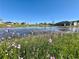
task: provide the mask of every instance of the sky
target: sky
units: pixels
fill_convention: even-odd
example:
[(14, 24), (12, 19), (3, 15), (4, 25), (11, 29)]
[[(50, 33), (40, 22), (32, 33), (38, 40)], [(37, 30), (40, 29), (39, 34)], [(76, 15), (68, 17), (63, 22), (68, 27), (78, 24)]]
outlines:
[(75, 20), (79, 20), (79, 0), (0, 0), (0, 19), (4, 19), (2, 20), (5, 21), (20, 22), (33, 23), (48, 22), (57, 22), (70, 20), (69, 21)]

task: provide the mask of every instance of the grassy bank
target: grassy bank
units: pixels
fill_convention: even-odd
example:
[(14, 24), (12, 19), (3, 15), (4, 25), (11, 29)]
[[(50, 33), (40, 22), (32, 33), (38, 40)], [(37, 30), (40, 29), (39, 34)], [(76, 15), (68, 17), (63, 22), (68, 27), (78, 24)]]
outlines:
[(0, 28), (12, 27), (26, 27), (30, 25), (27, 24), (23, 24), (25, 25), (19, 24), (0, 24)]
[(11, 27), (34, 27), (32, 26), (39, 27), (49, 27), (51, 25), (44, 25), (40, 24), (42, 25), (32, 24), (0, 24), (0, 28)]
[(51, 58), (62, 59), (79, 59), (79, 33), (75, 33), (71, 34), (72, 33), (68, 34), (69, 33), (65, 34), (61, 34), (55, 33), (57, 34), (53, 34), (49, 35), (49, 34), (44, 35), (30, 36), (23, 38), (18, 38), (17, 40), (17, 38), (10, 40), (5, 40), (0, 42), (0, 59), (47, 59)]

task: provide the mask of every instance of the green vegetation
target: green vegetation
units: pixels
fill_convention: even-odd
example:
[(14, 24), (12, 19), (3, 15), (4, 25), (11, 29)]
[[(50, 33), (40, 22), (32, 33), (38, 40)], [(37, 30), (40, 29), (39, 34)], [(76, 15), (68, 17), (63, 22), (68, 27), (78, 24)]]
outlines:
[(24, 22), (19, 22), (21, 23), (17, 22), (13, 22), (7, 21), (9, 22), (5, 22), (1, 21), (4, 19), (0, 19), (0, 28), (11, 27), (33, 27), (31, 26), (40, 27), (44, 27), (53, 26), (55, 24), (53, 22), (49, 23), (43, 22), (45, 23), (40, 23), (36, 24), (38, 23), (33, 24), (29, 23), (31, 24)]
[[(55, 23), (54, 22), (54, 21), (48, 23), (48, 22), (35, 23), (35, 24), (24, 22), (18, 23), (20, 22), (13, 22), (7, 21), (9, 22), (3, 22), (3, 19), (0, 19), (0, 28), (5, 27), (9, 27), (9, 26), (6, 25), (10, 25), (10, 27), (31, 27), (35, 26), (36, 27), (45, 27), (54, 26), (58, 26), (71, 27), (79, 27), (79, 20), (73, 21), (63, 21)], [(74, 24), (75, 24), (75, 25), (74, 26)]]
[(26, 27), (30, 25), (27, 24), (22, 24), (24, 25), (20, 24), (0, 24), (0, 28), (11, 27)]
[(30, 36), (23, 38), (17, 38), (9, 40), (5, 40), (0, 42), (0, 59), (49, 59), (51, 57), (58, 59), (79, 59), (79, 33), (69, 33), (61, 34), (56, 33), (54, 34), (49, 35), (51, 34), (46, 35), (48, 34), (44, 35)]
[(47, 27), (52, 25), (46, 24), (0, 24), (0, 28), (11, 27), (34, 27), (32, 26), (39, 27)]

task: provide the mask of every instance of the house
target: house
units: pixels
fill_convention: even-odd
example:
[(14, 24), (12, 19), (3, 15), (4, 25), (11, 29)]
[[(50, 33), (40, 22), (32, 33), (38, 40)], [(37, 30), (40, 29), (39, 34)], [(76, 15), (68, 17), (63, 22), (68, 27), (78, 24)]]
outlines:
[(74, 26), (77, 26), (79, 24), (76, 22), (74, 22)]
[(74, 26), (78, 26), (79, 25), (79, 21), (78, 23), (77, 21), (73, 23)]

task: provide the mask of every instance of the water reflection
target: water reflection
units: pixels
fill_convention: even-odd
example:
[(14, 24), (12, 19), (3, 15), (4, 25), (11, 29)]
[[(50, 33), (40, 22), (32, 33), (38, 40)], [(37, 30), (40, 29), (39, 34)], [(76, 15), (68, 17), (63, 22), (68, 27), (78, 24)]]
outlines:
[[(41, 31), (42, 32), (42, 31), (58, 32), (58, 31), (64, 31), (64, 32), (79, 32), (79, 28), (66, 28), (66, 27), (27, 27), (27, 28), (0, 28), (0, 39), (2, 39), (3, 40), (4, 38), (10, 39), (14, 37), (24, 37), (27, 36), (28, 34), (35, 34), (31, 32), (36, 31), (38, 32), (38, 31)], [(37, 35), (37, 33), (35, 33)], [(39, 33), (38, 34), (39, 34)]]
[(70, 32), (79, 32), (79, 28), (69, 28), (70, 30)]

